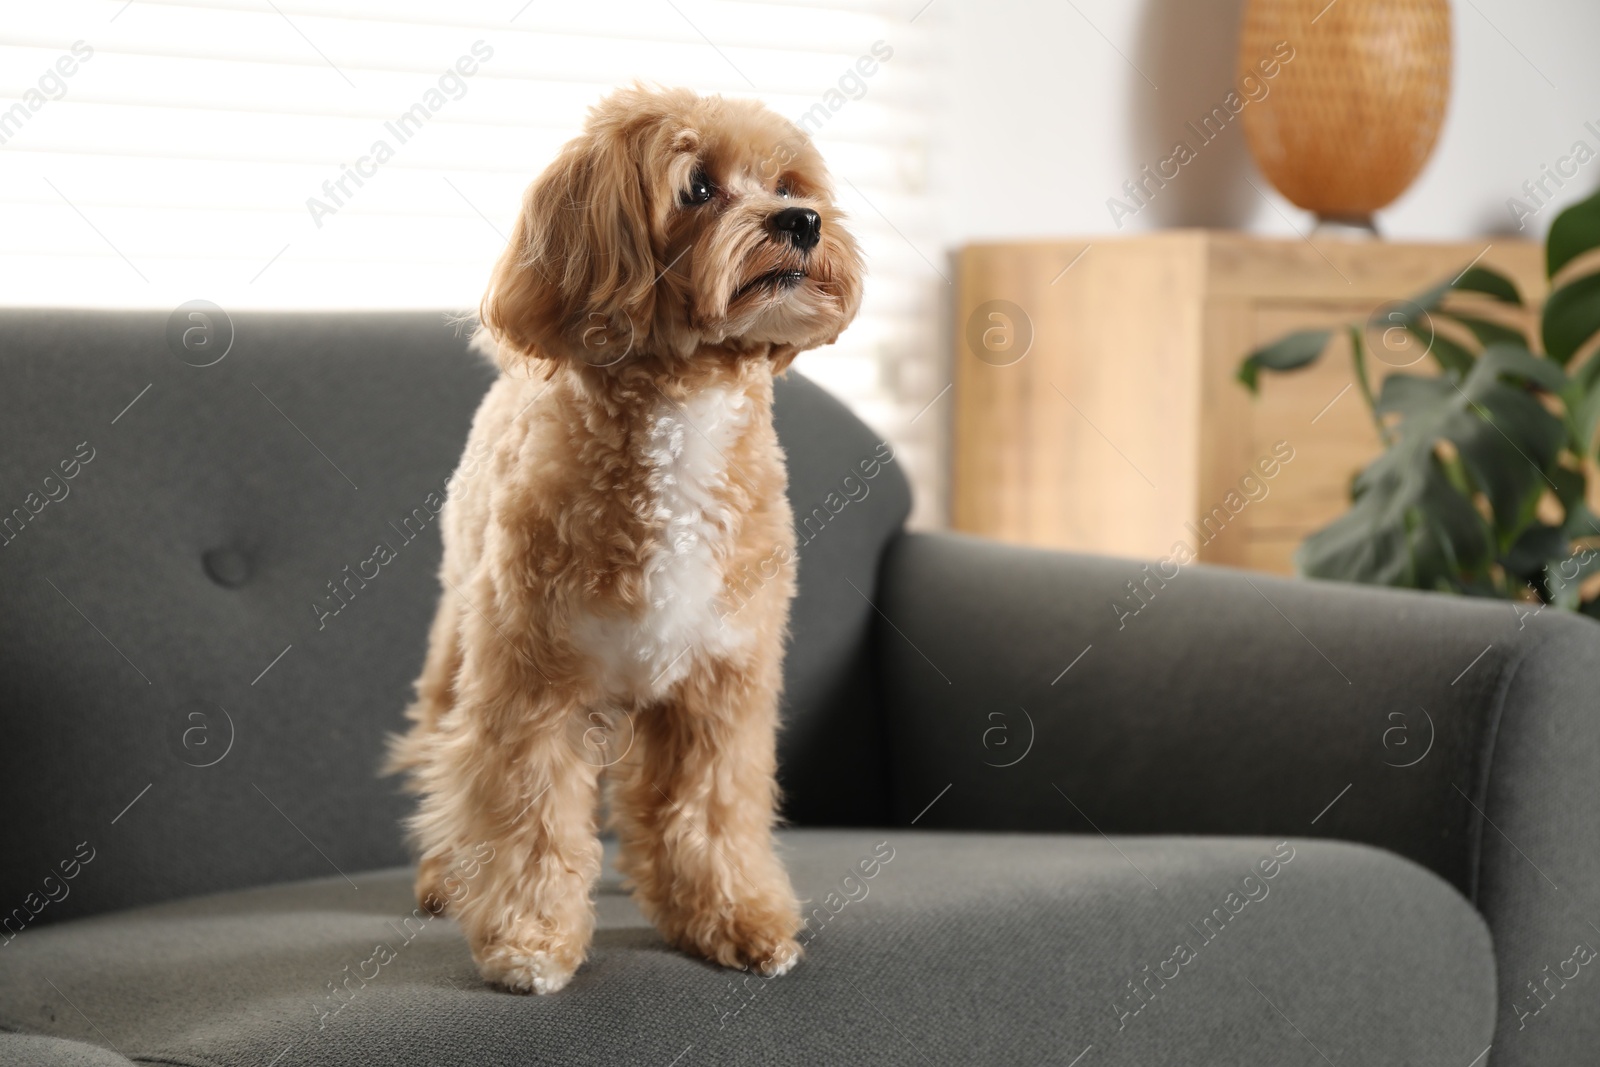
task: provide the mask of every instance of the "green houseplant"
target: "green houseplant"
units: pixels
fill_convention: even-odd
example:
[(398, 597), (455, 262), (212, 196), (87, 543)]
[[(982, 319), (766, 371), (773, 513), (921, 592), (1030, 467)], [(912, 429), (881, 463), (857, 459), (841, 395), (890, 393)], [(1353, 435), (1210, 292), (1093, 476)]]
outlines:
[[(1306, 539), (1296, 554), (1297, 568), (1308, 576), (1551, 604), (1600, 618), (1600, 597), (1582, 597), (1584, 579), (1600, 570), (1600, 520), (1586, 504), (1587, 474), (1600, 422), (1600, 364), (1587, 345), (1600, 330), (1600, 257), (1584, 257), (1600, 247), (1600, 193), (1563, 211), (1553, 223), (1546, 244), (1546, 270), (1552, 286), (1533, 339), (1515, 321), (1524, 298), (1510, 278), (1478, 265), (1414, 298), (1381, 309), (1367, 325), (1295, 332), (1255, 351), (1244, 360), (1236, 376), (1254, 393), (1262, 371), (1287, 372), (1315, 363), (1341, 329), (1349, 339), (1356, 385), (1374, 421), (1385, 450), (1352, 480), (1350, 510)], [(1391, 373), (1376, 396), (1370, 388), (1368, 334), (1376, 325), (1386, 346), (1393, 339), (1423, 348), (1438, 374)]]

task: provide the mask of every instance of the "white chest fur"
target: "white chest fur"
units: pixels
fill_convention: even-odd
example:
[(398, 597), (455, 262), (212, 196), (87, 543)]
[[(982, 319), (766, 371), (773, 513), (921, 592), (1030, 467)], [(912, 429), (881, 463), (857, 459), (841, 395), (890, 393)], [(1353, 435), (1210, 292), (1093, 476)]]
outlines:
[(653, 523), (659, 528), (648, 553), (643, 576), (645, 608), (637, 617), (587, 616), (574, 621), (574, 638), (581, 649), (597, 661), (614, 697), (639, 700), (659, 697), (682, 677), (696, 657), (729, 653), (746, 642), (749, 636), (718, 610), (724, 591), (724, 569), (738, 520), (724, 502), (728, 462), (726, 455), (749, 424), (752, 406), (744, 392), (711, 388), (680, 404), (663, 400), (651, 415), (641, 457), (647, 467)]

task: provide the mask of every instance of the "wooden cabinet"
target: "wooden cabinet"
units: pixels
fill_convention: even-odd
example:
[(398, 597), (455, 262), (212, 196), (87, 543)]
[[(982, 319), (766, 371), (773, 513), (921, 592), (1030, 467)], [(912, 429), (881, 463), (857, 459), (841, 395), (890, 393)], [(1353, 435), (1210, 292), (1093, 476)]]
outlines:
[(1396, 369), (1433, 374), (1435, 365), (1419, 343), (1381, 329), (1385, 308), (1479, 262), (1510, 275), (1530, 299), (1541, 298), (1545, 289), (1538, 245), (1508, 240), (1439, 244), (1255, 238), (1228, 232), (1172, 231), (1123, 239), (971, 245), (958, 252), (951, 520), (955, 528), (1015, 542), (1147, 559), (1166, 557), (1182, 541), (1204, 560), (1288, 574), (1297, 544), (1348, 507), (1348, 481), (1378, 452), (1378, 437), (1355, 384), (1347, 340), (1339, 338), (1316, 366), (1291, 374), (1264, 374), (1260, 396), (1252, 397), (1234, 378), (1240, 360), (1253, 348), (1294, 329), (1378, 320), (1367, 335), (1374, 347), (1373, 388)]

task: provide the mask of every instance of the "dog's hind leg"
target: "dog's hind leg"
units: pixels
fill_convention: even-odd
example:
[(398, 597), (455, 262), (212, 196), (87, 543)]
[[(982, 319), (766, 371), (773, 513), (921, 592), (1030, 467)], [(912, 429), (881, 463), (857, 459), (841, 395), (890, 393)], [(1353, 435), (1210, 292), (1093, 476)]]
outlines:
[[(429, 759), (429, 747), (434, 742), (437, 725), (453, 706), (456, 698), (456, 678), (461, 666), (460, 614), (461, 602), (458, 594), (448, 585), (442, 593), (430, 631), (424, 667), (415, 684), (416, 697), (405, 713), (412, 725), (405, 735), (390, 735), (384, 774), (414, 771)], [(415, 885), (416, 901), (427, 911), (438, 914), (444, 910), (447, 898), (443, 881), (449, 862), (443, 854), (423, 852), (419, 859)], [(408, 778), (407, 789), (418, 791), (416, 776)]]
[(457, 676), (461, 667), (461, 596), (448, 584), (442, 592), (429, 633), (427, 650), (422, 671), (414, 685), (416, 696), (404, 713), (412, 725), (405, 735), (390, 737), (388, 758), (383, 768), (386, 775), (416, 767), (424, 757), (423, 752), (438, 722), (454, 703)]

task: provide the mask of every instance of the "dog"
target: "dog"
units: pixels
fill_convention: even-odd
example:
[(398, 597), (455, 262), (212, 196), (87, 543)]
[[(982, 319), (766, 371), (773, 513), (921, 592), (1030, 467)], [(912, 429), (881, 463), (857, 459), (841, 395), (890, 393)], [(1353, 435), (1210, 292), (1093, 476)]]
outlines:
[[(456, 918), (485, 980), (516, 992), (560, 991), (584, 960), (595, 923), (590, 895), (602, 865), (598, 810), (602, 777), (623, 871), (639, 906), (671, 945), (719, 964), (781, 975), (798, 961), (799, 903), (774, 848), (776, 740), (783, 651), (796, 555), (785, 464), (772, 421), (773, 381), (802, 351), (834, 341), (858, 311), (864, 269), (817, 150), (803, 130), (757, 103), (635, 86), (612, 93), (590, 111), (582, 132), (528, 188), (512, 235), (481, 302), (479, 335), (501, 372), (476, 412), (463, 465), (450, 483), (442, 517), (441, 595), (405, 736), (391, 739), (390, 770), (404, 771), (420, 803), (408, 825), (418, 852), (418, 902)], [(455, 876), (468, 853), (486, 856), (468, 885)]]

